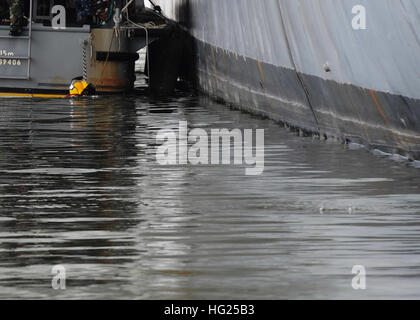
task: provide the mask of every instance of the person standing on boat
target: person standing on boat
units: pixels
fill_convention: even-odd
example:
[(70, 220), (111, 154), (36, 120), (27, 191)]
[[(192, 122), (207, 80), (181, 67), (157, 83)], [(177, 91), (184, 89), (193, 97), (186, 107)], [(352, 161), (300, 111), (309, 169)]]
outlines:
[(8, 0), (10, 16), (10, 35), (13, 36), (19, 36), (22, 32), (23, 19), (24, 19), (23, 15), (24, 7), (24, 0)]

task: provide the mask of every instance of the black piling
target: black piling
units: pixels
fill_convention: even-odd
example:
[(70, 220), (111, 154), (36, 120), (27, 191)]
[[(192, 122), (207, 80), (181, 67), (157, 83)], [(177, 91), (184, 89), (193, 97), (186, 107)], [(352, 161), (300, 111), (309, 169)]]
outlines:
[(147, 59), (149, 59), (148, 63), (145, 65), (150, 67), (149, 73), (150, 77), (149, 82), (149, 89), (152, 95), (159, 96), (171, 95), (174, 91), (178, 80), (184, 72), (184, 58), (188, 53), (186, 43), (186, 33), (180, 27), (175, 24), (172, 25), (171, 31), (165, 36), (156, 41), (152, 42), (149, 46)]

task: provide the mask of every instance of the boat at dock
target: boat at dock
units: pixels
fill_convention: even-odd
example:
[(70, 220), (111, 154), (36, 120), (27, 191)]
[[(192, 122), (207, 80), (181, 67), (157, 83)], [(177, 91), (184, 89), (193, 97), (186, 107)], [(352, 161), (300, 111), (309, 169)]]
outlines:
[(139, 50), (168, 33), (173, 26), (164, 17), (154, 10), (145, 8), (142, 0), (130, 1), (106, 0), (92, 1), (92, 15), (88, 21), (78, 21), (75, 13), (74, 1), (67, 1), (73, 6), (65, 7), (60, 1), (48, 0), (31, 0), (25, 2), (25, 11), (26, 21), (21, 34), (17, 37), (9, 34), (9, 21), (0, 25), (0, 96), (35, 97), (65, 97), (72, 94), (72, 90), (79, 94), (75, 82), (80, 81), (86, 84), (80, 88), (91, 87), (98, 93), (120, 93), (132, 90), (135, 79), (134, 66)]
[(398, 153), (413, 159), (420, 159), (420, 2), (416, 0), (289, 0), (155, 0), (165, 15), (182, 24), (195, 41), (195, 67), (199, 89), (206, 93), (244, 110), (263, 115), (309, 133), (325, 137), (336, 137), (345, 141), (355, 141), (391, 153)]

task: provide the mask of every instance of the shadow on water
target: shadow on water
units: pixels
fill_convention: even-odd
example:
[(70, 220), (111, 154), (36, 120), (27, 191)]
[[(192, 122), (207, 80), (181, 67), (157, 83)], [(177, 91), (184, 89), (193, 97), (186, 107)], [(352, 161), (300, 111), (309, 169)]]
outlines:
[[(418, 169), (377, 157), (360, 148), (298, 137), (273, 122), (236, 111), (202, 97), (179, 93), (173, 97), (159, 100), (137, 95), (102, 97), (68, 100), (1, 99), (0, 105), (0, 298), (170, 298), (181, 299), (204, 298), (357, 298), (420, 297), (420, 290), (416, 284), (420, 279), (420, 178)], [(159, 166), (155, 160), (156, 134), (161, 129), (177, 129), (180, 121), (188, 121), (190, 128), (265, 129), (265, 171), (260, 177), (246, 177), (243, 166)], [(368, 290), (356, 291), (351, 288), (352, 265), (365, 265), (368, 273)], [(65, 266), (67, 275), (67, 289), (59, 292), (51, 288), (51, 267), (58, 264)]]

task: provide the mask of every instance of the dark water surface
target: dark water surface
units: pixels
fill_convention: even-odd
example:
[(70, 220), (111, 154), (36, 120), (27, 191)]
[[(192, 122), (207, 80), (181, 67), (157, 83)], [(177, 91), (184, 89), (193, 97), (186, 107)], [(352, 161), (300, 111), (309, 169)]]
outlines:
[[(275, 123), (233, 110), (204, 98), (185, 94), (161, 102), (138, 96), (70, 100), (0, 99), (0, 298), (188, 299), (303, 298), (420, 298), (420, 171), (402, 162), (386, 159), (354, 146), (350, 148), (334, 142), (300, 137)], [(243, 166), (161, 166), (155, 161), (156, 133), (163, 128), (176, 129), (181, 119), (194, 128), (265, 128), (265, 171), (260, 177), (245, 176)], [(58, 291), (51, 288), (51, 267), (58, 264), (63, 265), (67, 273), (67, 290)], [(364, 265), (367, 272), (367, 289), (355, 291), (351, 286), (353, 265)]]

